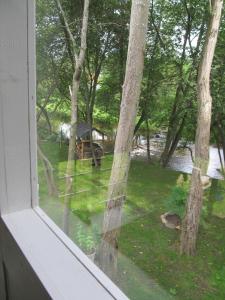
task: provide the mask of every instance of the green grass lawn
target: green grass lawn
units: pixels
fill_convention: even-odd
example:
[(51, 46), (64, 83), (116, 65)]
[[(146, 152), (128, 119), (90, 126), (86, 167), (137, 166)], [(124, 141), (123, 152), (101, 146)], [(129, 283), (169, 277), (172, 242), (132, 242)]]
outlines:
[[(132, 161), (129, 177), (127, 201), (124, 207), (123, 222), (119, 239), (119, 277), (117, 283), (130, 299), (145, 300), (169, 299), (192, 300), (225, 300), (225, 201), (223, 191), (217, 200), (218, 183), (211, 188), (206, 194), (205, 201), (207, 209), (207, 213), (204, 218), (204, 226), (200, 225), (197, 256), (189, 258), (179, 255), (179, 232), (164, 227), (160, 221), (160, 215), (166, 211), (165, 204), (180, 173), (166, 169), (162, 169), (157, 165), (149, 164), (143, 161)], [(90, 161), (77, 161), (74, 185), (74, 190), (76, 194), (72, 197), (70, 211), (70, 237), (85, 251), (88, 239), (90, 244), (97, 244), (99, 240), (102, 220), (107, 194), (107, 184), (109, 179), (112, 156), (103, 159), (101, 169), (97, 170), (90, 166)], [(60, 195), (64, 195), (65, 181), (62, 177), (65, 175), (67, 149), (65, 145), (60, 148), (58, 144), (42, 143), (42, 149), (53, 165)], [(58, 225), (62, 227), (63, 197), (49, 198), (42, 165), (39, 162), (39, 181), (40, 205)]]

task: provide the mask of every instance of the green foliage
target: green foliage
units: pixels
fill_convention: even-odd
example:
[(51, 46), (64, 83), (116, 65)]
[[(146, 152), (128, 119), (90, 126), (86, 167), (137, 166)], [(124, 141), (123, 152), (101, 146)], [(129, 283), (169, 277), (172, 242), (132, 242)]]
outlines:
[[(186, 205), (190, 188), (190, 184), (191, 176), (189, 175), (184, 176), (182, 173), (178, 178), (175, 186), (173, 187), (169, 196), (166, 200), (165, 203), (165, 207), (168, 212), (176, 213), (176, 214), (180, 216), (181, 219), (183, 219), (185, 212)], [(203, 196), (204, 202), (203, 200), (204, 203), (202, 207), (200, 223), (205, 229), (209, 227), (206, 221), (208, 214), (208, 209), (207, 207), (209, 199), (209, 195), (207, 191)], [(216, 209), (217, 205), (215, 202), (214, 206), (214, 210)], [(224, 205), (223, 201), (221, 205)]]
[(213, 274), (212, 281), (213, 286), (222, 290), (225, 289), (225, 266), (221, 266), (221, 269), (218, 270)]
[[(147, 40), (144, 75), (138, 117), (144, 112), (152, 125), (158, 130), (168, 126), (169, 121), (175, 98), (177, 87), (181, 79), (179, 68), (183, 60), (182, 90), (189, 86), (189, 91), (185, 97), (181, 94), (177, 108), (176, 118), (178, 122), (187, 111), (187, 118), (182, 137), (190, 141), (194, 140), (196, 124), (196, 70), (200, 56), (198, 52), (196, 63), (192, 66), (193, 53), (196, 48), (195, 41), (190, 48), (191, 40), (196, 40), (200, 31), (202, 21), (208, 9), (208, 5), (204, 0), (183, 2), (179, 1), (157, 0), (152, 2)], [(108, 132), (112, 132), (118, 122), (127, 51), (129, 31), (129, 24), (131, 1), (99, 0), (92, 0), (90, 6), (86, 59), (81, 81), (78, 99), (78, 116), (80, 120), (87, 120), (88, 108), (93, 110), (93, 123)], [(60, 19), (55, 1), (38, 0), (36, 4), (37, 19), (36, 33), (37, 39), (37, 103), (45, 107), (51, 123), (69, 122), (71, 109), (69, 89), (71, 85), (74, 67), (71, 58), (68, 41)], [(61, 0), (70, 28), (79, 47), (80, 37), (83, 2), (67, 0)], [(217, 95), (223, 95), (220, 77), (221, 69), (224, 64), (223, 57), (223, 41), (224, 35), (223, 30), (217, 53), (214, 70), (213, 93)], [(187, 26), (188, 19), (187, 10), (190, 14), (191, 22), (190, 42), (186, 44), (185, 55), (182, 59), (183, 36)], [(215, 106), (217, 111), (221, 111), (224, 106), (221, 99)], [(93, 83), (97, 77), (97, 87), (93, 89)], [(189, 74), (193, 69), (193, 74), (190, 78)], [(43, 114), (40, 121), (44, 120)]]
[(96, 247), (96, 244), (92, 233), (90, 229), (83, 226), (84, 225), (79, 224), (76, 229), (76, 234), (75, 239), (80, 248), (87, 254), (90, 254), (94, 252)]
[(92, 224), (88, 226), (84, 223), (80, 223), (80, 222), (76, 225), (76, 229), (74, 239), (78, 246), (87, 254), (91, 254), (95, 252), (99, 243), (100, 243), (101, 238), (100, 240), (99, 228), (96, 223)]
[(183, 218), (185, 211), (185, 207), (189, 191), (190, 184), (190, 180), (189, 177), (185, 180), (183, 175), (180, 175), (177, 181), (177, 184), (173, 187), (170, 195), (166, 201), (165, 204), (166, 210), (170, 212), (175, 213), (181, 217), (182, 218)]
[(176, 289), (174, 288), (170, 288), (170, 290), (169, 290), (171, 294), (175, 296), (177, 293)]
[(96, 108), (94, 111), (94, 118), (96, 123), (100, 125), (100, 127), (104, 128), (109, 129), (109, 127), (115, 126), (115, 125), (117, 122), (117, 118), (109, 112), (104, 111), (100, 109)]

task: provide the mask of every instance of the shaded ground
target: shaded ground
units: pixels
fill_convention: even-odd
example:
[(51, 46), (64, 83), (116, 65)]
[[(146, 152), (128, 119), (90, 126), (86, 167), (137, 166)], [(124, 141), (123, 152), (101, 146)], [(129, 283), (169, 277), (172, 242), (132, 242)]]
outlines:
[[(220, 300), (225, 299), (225, 242), (224, 238), (225, 226), (225, 193), (223, 183), (218, 181), (214, 181), (211, 190), (207, 192), (205, 199), (206, 216), (204, 220), (204, 226), (200, 226), (197, 256), (190, 258), (182, 257), (178, 254), (179, 240), (179, 232), (165, 228), (160, 221), (160, 214), (165, 213), (165, 203), (180, 173), (166, 169), (162, 169), (157, 165), (152, 165), (142, 161), (132, 161), (129, 179), (127, 201), (124, 208), (123, 224), (119, 240), (119, 277), (117, 283), (130, 299), (143, 300), (171, 299), (190, 300)], [(100, 170), (92, 169), (89, 161), (77, 162), (76, 175), (83, 174), (75, 177), (74, 192), (81, 192), (74, 195), (71, 202), (70, 225), (70, 237), (87, 253), (88, 243), (97, 247), (100, 238), (102, 217), (105, 204), (108, 182), (112, 160), (112, 156), (107, 156), (104, 160)], [(63, 196), (65, 180), (63, 179), (66, 165), (67, 148), (63, 146), (59, 148), (58, 144), (50, 144), (46, 143), (41, 146), (53, 165), (61, 196)], [(60, 227), (62, 224), (63, 198), (49, 198), (41, 165), (39, 165), (40, 205)]]

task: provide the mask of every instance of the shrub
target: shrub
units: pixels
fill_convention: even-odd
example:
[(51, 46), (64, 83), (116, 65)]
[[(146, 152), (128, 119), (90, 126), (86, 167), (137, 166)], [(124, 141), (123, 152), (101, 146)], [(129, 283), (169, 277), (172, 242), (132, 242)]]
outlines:
[(173, 187), (170, 195), (167, 199), (165, 205), (166, 208), (168, 212), (171, 212), (176, 214), (183, 218), (185, 211), (185, 207), (188, 195), (190, 183), (190, 177), (188, 176), (186, 180), (185, 180), (183, 175), (180, 175), (177, 181), (176, 186)]

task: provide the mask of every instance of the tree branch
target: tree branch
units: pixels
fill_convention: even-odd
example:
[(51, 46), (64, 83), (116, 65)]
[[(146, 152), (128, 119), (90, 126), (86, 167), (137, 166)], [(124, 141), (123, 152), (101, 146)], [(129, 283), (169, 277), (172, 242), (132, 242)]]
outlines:
[(70, 39), (73, 47), (72, 46), (73, 50), (73, 54), (75, 58), (76, 62), (77, 61), (76, 44), (75, 38), (74, 37), (70, 29), (69, 24), (67, 20), (66, 16), (61, 4), (60, 0), (55, 0), (57, 4), (58, 8), (62, 18), (65, 25), (65, 28)]

